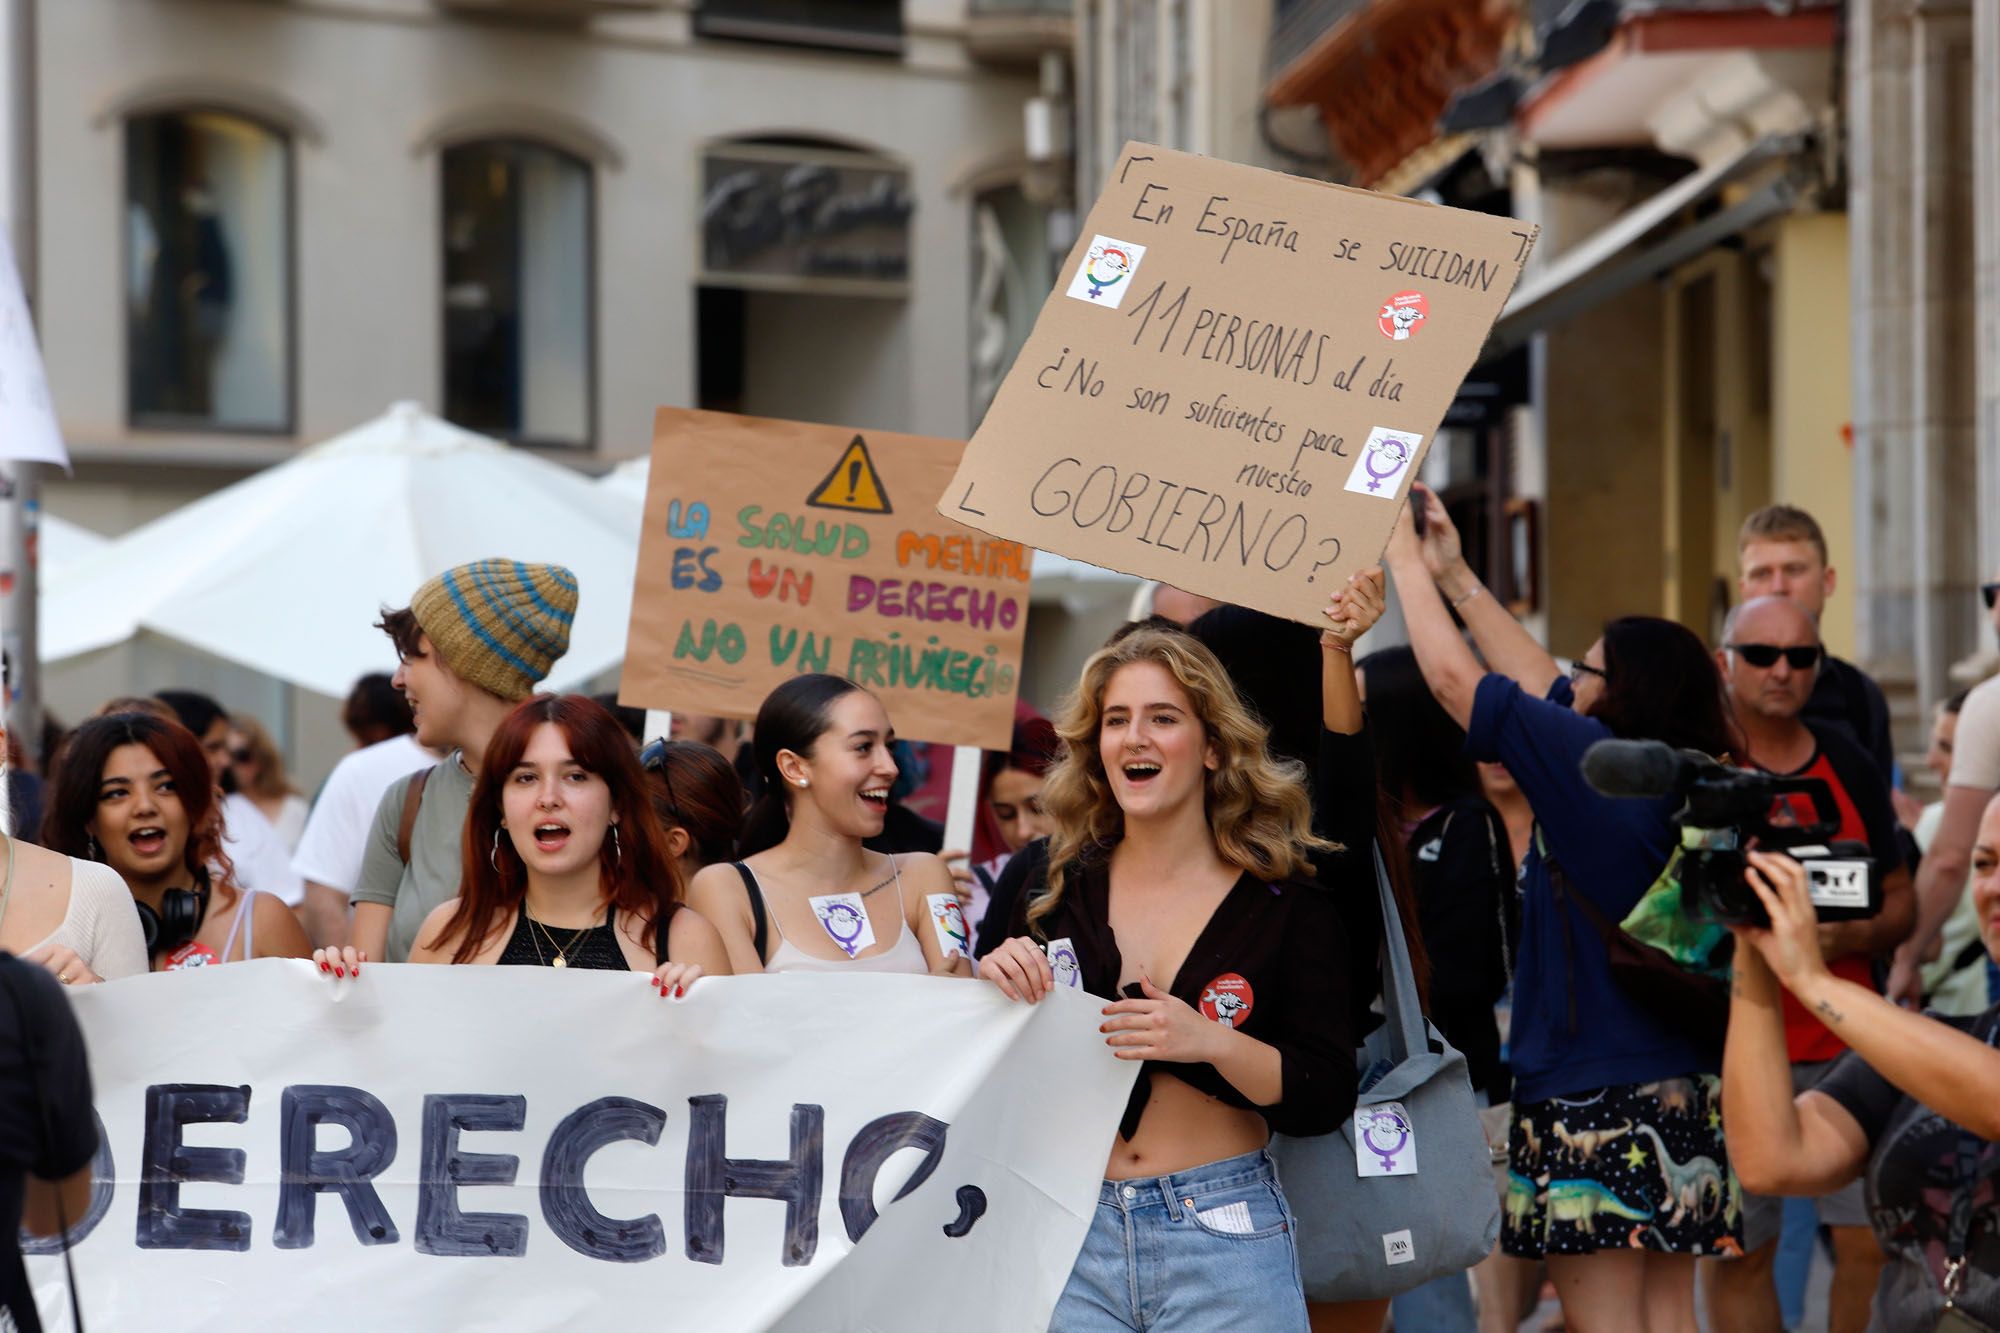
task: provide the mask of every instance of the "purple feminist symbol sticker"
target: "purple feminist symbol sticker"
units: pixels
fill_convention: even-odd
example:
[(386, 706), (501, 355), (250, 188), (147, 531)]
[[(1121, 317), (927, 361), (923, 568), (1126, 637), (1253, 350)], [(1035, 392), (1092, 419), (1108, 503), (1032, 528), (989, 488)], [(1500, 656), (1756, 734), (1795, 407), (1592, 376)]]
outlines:
[(1383, 1173), (1394, 1173), (1397, 1166), (1397, 1159), (1409, 1141), (1410, 1134), (1408, 1124), (1392, 1110), (1380, 1109), (1364, 1122), (1363, 1139), (1368, 1151), (1380, 1158)]
[(849, 904), (836, 902), (825, 907), (821, 914), (822, 925), (833, 940), (851, 959), (858, 952), (858, 941), (866, 925), (866, 919), (863, 913)]
[(1355, 493), (1393, 500), (1422, 442), (1422, 435), (1377, 426), (1370, 432), (1351, 469), (1344, 490)]

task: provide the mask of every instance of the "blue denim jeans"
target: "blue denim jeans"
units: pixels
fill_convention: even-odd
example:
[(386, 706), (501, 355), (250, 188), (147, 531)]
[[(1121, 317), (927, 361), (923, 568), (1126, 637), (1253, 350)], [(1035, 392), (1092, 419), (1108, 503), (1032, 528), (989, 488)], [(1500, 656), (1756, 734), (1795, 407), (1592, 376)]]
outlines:
[(1231, 1328), (1268, 1333), (1303, 1333), (1307, 1325), (1291, 1216), (1268, 1153), (1261, 1150), (1167, 1176), (1103, 1182), (1096, 1214), (1050, 1324), (1051, 1333), (1102, 1333), (1125, 1330), (1153, 1333)]

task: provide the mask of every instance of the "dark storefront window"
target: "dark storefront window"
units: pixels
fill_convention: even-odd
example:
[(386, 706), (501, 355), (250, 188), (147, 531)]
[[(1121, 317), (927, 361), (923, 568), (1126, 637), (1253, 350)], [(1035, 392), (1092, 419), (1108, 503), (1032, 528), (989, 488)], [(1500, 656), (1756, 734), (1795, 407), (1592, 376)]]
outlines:
[(460, 426), (509, 439), (540, 444), (587, 445), (592, 439), (593, 320), (592, 315), (592, 178), (588, 162), (559, 150), (531, 142), (504, 140), (462, 144), (443, 153), (443, 313), (446, 416)]
[(209, 110), (135, 116), (126, 126), (126, 258), (128, 411), (134, 426), (167, 429), (220, 429), (284, 433), (292, 430), (291, 149), (287, 136), (240, 116)]

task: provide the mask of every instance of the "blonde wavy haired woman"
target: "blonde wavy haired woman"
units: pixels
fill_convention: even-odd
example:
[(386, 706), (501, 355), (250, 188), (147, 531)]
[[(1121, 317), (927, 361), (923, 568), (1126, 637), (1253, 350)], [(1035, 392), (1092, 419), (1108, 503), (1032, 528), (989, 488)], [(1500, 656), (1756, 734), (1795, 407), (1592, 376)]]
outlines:
[[(1045, 781), (1042, 804), (1055, 832), (1019, 855), (1034, 858), (1009, 938), (983, 959), (980, 972), (1010, 998), (1034, 1003), (1061, 985), (1105, 998), (1102, 1029), (1116, 1058), (1144, 1062), (1108, 1157), (1098, 1210), (1051, 1324), (1052, 1330), (1306, 1329), (1291, 1214), (1265, 1148), (1273, 1132), (1307, 1136), (1334, 1131), (1353, 1109), (1357, 1079), (1350, 1028), (1347, 944), (1332, 895), (1313, 881), (1310, 854), (1337, 850), (1315, 831), (1304, 765), (1271, 757), (1266, 732), (1213, 654), (1187, 633), (1142, 623), (1091, 657), (1056, 726), (1066, 750)], [(1358, 733), (1361, 720), (1349, 649), (1382, 611), (1381, 572), (1371, 570), (1333, 598), (1321, 647), (1328, 728)]]

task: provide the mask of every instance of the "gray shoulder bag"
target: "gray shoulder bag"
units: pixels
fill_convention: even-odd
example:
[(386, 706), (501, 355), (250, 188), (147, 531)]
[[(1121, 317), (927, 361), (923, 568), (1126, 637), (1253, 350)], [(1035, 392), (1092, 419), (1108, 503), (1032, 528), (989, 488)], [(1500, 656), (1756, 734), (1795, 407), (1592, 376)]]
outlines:
[[(1499, 1236), (1501, 1210), (1488, 1142), (1482, 1129), (1464, 1059), (1424, 1017), (1400, 917), (1379, 847), (1373, 851), (1384, 930), (1384, 1021), (1356, 1055), (1362, 1071), (1387, 1070), (1358, 1094), (1357, 1113), (1400, 1104), (1407, 1123), (1381, 1116), (1363, 1143), (1357, 1141), (1356, 1117), (1350, 1116), (1337, 1133), (1307, 1138), (1274, 1137), (1272, 1144), (1284, 1192), (1297, 1220), (1296, 1240), (1305, 1295), (1311, 1302), (1377, 1299), (1407, 1291), (1439, 1276), (1464, 1271), (1490, 1255)], [(1408, 1164), (1403, 1154), (1414, 1150), (1415, 1174), (1360, 1175), (1360, 1152), (1367, 1152), (1386, 1169)]]

